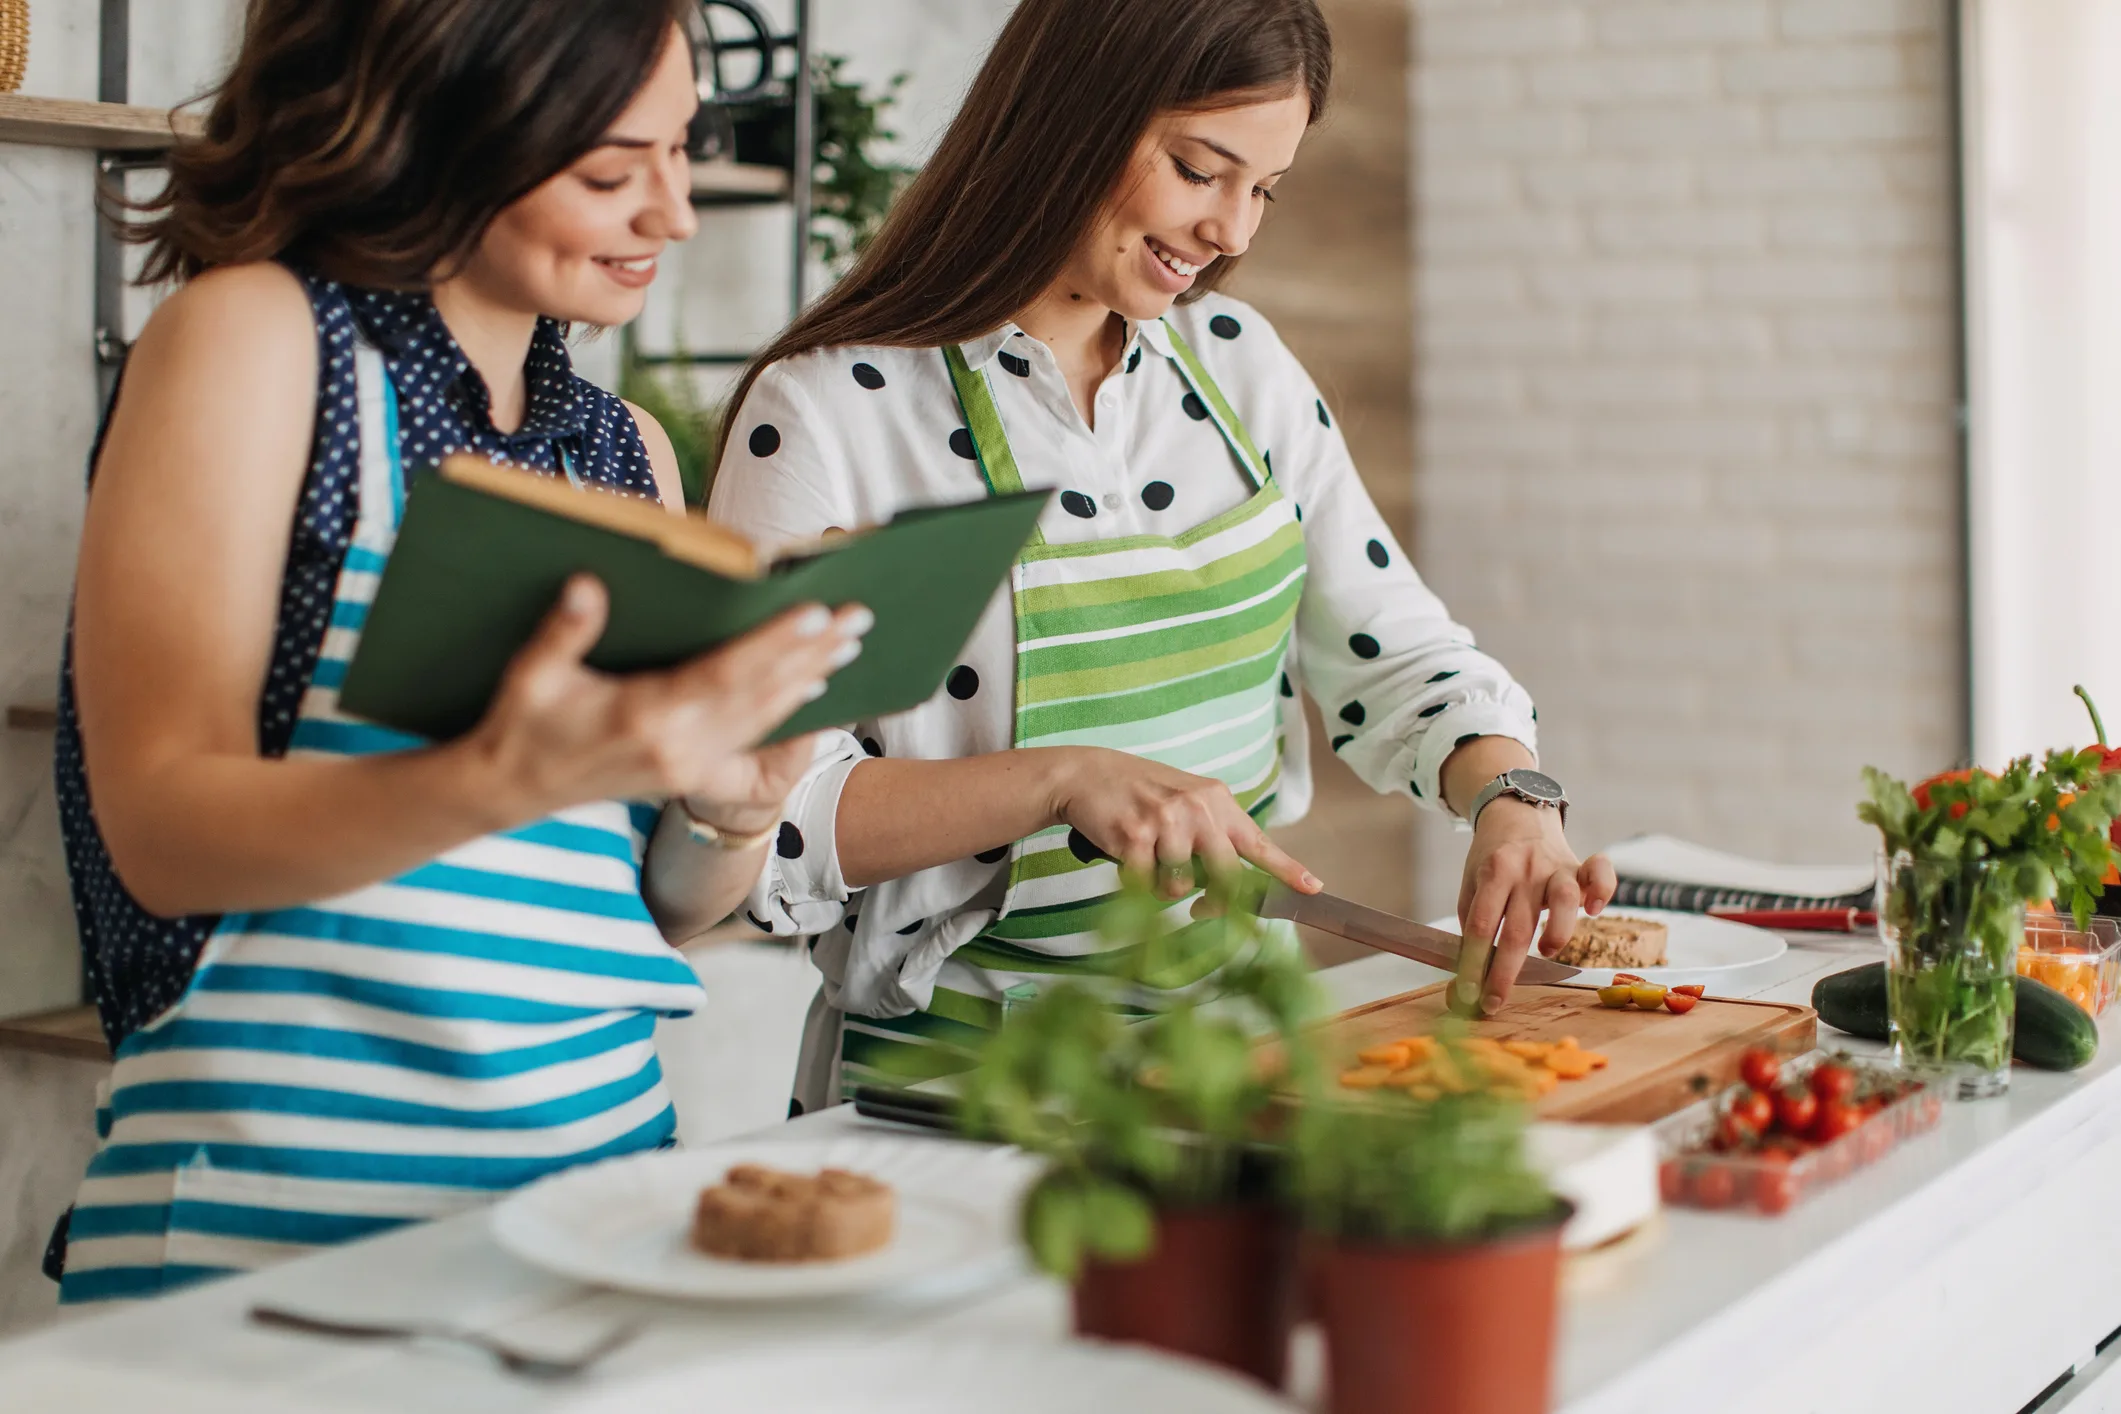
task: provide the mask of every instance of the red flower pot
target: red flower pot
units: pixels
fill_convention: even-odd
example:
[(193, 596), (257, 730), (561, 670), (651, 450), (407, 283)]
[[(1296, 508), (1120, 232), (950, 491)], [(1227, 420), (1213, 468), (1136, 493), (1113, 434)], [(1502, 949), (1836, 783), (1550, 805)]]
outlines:
[(1232, 1205), (1159, 1213), (1156, 1245), (1146, 1257), (1130, 1262), (1087, 1261), (1073, 1290), (1075, 1330), (1083, 1335), (1143, 1344), (1210, 1361), (1249, 1375), (1276, 1390), (1283, 1385), (1290, 1332), (1294, 1320), (1293, 1231), (1286, 1219), (1267, 1205)]
[(1325, 1331), (1331, 1414), (1543, 1414), (1549, 1403), (1563, 1216), (1489, 1241), (1433, 1245), (1368, 1243), (1320, 1239), (1307, 1256), (1311, 1308)]

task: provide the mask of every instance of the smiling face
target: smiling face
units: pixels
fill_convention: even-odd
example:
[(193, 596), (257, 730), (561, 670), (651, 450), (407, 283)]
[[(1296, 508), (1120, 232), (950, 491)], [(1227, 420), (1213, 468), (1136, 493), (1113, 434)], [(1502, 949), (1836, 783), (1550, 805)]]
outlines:
[(686, 152), (687, 128), (698, 103), (690, 56), (675, 25), (654, 68), (637, 95), (594, 148), (497, 214), (459, 277), (499, 305), (597, 326), (621, 325), (639, 315), (665, 244), (689, 238), (698, 225), (690, 203), (690, 170)]
[(1127, 174), (1099, 221), (1069, 263), (1059, 283), (1067, 291), (1138, 322), (1160, 318), (1215, 260), (1243, 254), (1258, 228), (1274, 185), (1293, 162), (1310, 117), (1309, 99), (1299, 90), (1286, 95), (1214, 111), (1165, 113), (1153, 121), (1137, 145)]

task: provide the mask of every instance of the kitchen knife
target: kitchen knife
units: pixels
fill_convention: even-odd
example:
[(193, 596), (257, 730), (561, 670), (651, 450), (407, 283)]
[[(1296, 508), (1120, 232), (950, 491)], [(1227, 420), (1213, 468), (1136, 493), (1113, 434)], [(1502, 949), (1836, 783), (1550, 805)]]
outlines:
[[(1435, 929), (1328, 894), (1303, 895), (1278, 884), (1269, 888), (1259, 907), (1260, 916), (1292, 921), (1447, 971), (1458, 973), (1463, 949), (1461, 936)], [(1533, 984), (1565, 983), (1578, 978), (1581, 970), (1533, 954), (1525, 959), (1516, 980)], [(1455, 991), (1463, 981), (1480, 979), (1461, 979), (1453, 984)]]

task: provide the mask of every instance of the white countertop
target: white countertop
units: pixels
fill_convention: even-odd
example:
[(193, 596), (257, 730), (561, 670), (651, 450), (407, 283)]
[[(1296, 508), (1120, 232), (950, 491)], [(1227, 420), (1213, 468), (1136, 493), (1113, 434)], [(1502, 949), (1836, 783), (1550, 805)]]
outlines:
[[(2018, 1068), (2007, 1098), (1947, 1107), (1940, 1127), (1777, 1218), (1671, 1211), (1658, 1240), (1610, 1257), (1565, 1305), (1555, 1407), (1570, 1414), (1651, 1414), (1655, 1411), (1960, 1410), (2012, 1414), (2121, 1323), (2121, 1046), (2110, 1046), (2085, 1070), (2064, 1076)], [(1062, 1338), (1067, 1326), (1066, 1294), (1052, 1281), (1026, 1276), (957, 1303), (762, 1309), (655, 1304), (549, 1277), (504, 1255), (487, 1236), (484, 1213), (469, 1213), (120, 1311), (75, 1320), (0, 1345), (0, 1409), (39, 1370), (110, 1379), (107, 1395), (77, 1385), (65, 1407), (137, 1414), (138, 1390), (152, 1388), (160, 1414), (190, 1388), (203, 1408), (231, 1384), (311, 1407), (444, 1414), (551, 1408), (586, 1385), (542, 1386), (506, 1377), (478, 1357), (433, 1348), (352, 1345), (255, 1329), (241, 1318), (260, 1299), (327, 1314), (394, 1319), (432, 1317), (562, 1349), (630, 1315), (652, 1317), (653, 1329), (585, 1379), (600, 1385), (712, 1355), (853, 1336), (890, 1340), (917, 1333)], [(1756, 969), (1723, 994), (1805, 1002), (1817, 977), (1877, 956), (1869, 938), (1798, 937), (1784, 958)], [(1335, 1006), (1347, 1007), (1442, 978), (1421, 965), (1378, 955), (1323, 973)], [(796, 1132), (867, 1123), (844, 1109), (795, 1121)]]

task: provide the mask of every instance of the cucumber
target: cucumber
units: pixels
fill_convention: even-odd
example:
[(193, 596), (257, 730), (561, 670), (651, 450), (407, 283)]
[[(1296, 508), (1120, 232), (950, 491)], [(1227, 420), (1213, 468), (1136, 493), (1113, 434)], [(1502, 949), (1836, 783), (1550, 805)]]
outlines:
[[(2055, 990), (2026, 976), (2016, 977), (2016, 1016), (2013, 1052), (2015, 1059), (2045, 1069), (2072, 1070), (2089, 1063), (2099, 1046), (2097, 1025), (2080, 1007)], [(1821, 1020), (1849, 1034), (1877, 1041), (1888, 1040), (1887, 984), (1884, 963), (1872, 963), (1827, 976), (1815, 984), (1811, 1001)]]

